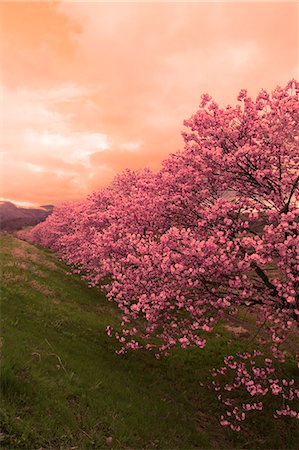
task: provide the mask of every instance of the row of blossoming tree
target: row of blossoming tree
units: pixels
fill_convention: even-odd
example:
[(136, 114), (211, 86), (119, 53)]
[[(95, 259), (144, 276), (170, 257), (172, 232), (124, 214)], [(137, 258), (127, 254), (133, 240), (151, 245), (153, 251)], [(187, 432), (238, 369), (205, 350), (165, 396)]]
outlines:
[[(158, 356), (177, 345), (204, 347), (208, 334), (223, 316), (245, 308), (252, 312), (271, 340), (272, 358), (257, 351), (225, 357), (224, 366), (214, 371), (214, 386), (227, 410), (220, 423), (238, 431), (248, 412), (263, 409), (263, 396), (274, 396), (278, 402), (273, 415), (299, 418), (298, 406), (299, 390), (293, 379), (279, 378), (276, 372), (277, 361), (283, 362), (287, 354), (283, 348), (292, 333), (298, 333), (299, 309), (298, 213), (299, 151), (298, 147), (299, 83), (293, 80), (284, 88), (277, 87), (270, 95), (263, 89), (253, 101), (244, 89), (239, 93), (237, 106), (222, 108), (207, 95), (203, 95), (199, 109), (184, 125), (184, 149), (165, 160), (158, 174), (148, 170), (134, 172), (128, 170), (116, 177), (112, 185), (80, 202), (62, 204), (45, 221), (22, 235), (28, 240), (56, 251), (93, 286), (100, 286), (122, 311), (121, 333), (107, 327), (108, 335), (114, 334), (121, 344), (120, 354), (130, 349), (147, 348)], [(242, 389), (249, 399), (236, 405), (233, 392)], [(294, 352), (289, 357), (298, 362), (298, 355)], [(226, 383), (221, 383), (218, 377), (225, 377)]]

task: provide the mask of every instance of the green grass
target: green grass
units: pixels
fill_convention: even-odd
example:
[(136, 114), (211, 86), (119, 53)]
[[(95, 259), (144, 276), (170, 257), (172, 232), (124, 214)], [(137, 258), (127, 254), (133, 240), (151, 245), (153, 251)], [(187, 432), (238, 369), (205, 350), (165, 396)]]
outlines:
[(108, 323), (118, 327), (118, 310), (95, 288), (90, 289), (78, 276), (68, 274), (69, 269), (51, 253), (21, 241), (10, 235), (1, 235), (2, 289), (1, 324), (2, 332), (1, 395), (1, 443), (3, 448), (46, 449), (100, 449), (104, 448), (125, 449), (265, 448), (296, 449), (299, 441), (296, 425), (289, 419), (275, 420), (269, 415), (252, 417), (243, 434), (236, 434), (219, 426), (218, 418), (222, 411), (214, 392), (206, 387), (210, 369), (220, 364), (224, 355), (246, 349), (248, 345), (247, 339), (237, 339), (221, 326), (210, 338), (205, 349), (176, 350), (170, 357), (158, 361), (147, 352), (135, 352), (121, 357), (116, 355), (117, 343), (106, 336), (105, 330)]

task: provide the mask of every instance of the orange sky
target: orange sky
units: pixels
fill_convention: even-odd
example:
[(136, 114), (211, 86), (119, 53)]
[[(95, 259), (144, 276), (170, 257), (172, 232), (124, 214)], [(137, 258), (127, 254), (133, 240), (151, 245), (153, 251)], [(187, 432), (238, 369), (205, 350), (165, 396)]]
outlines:
[(260, 88), (273, 89), (277, 84), (284, 85), (291, 78), (298, 77), (298, 5), (294, 2), (250, 2), (168, 3), (33, 2), (1, 2), (1, 14), (1, 134), (2, 170), (1, 197), (19, 203), (45, 204), (78, 199), (95, 189), (107, 185), (116, 173), (127, 167), (133, 168), (150, 167), (157, 170), (161, 161), (170, 153), (182, 147), (181, 129), (183, 120), (196, 111), (202, 93), (208, 92), (220, 103), (234, 102), (240, 88), (246, 88), (254, 95)]

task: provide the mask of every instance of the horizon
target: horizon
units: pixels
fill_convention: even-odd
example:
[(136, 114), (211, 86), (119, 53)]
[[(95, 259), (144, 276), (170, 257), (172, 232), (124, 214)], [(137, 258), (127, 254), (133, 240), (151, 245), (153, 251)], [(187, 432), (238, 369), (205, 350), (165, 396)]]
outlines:
[(45, 206), (57, 206), (55, 205), (40, 205), (36, 203), (26, 202), (27, 201), (21, 202), (23, 201), (17, 202), (16, 202), (10, 199), (5, 199), (0, 197), (0, 205), (4, 203), (11, 203), (20, 208), (29, 208), (27, 209), (36, 208), (42, 208)]
[(183, 148), (183, 140), (180, 135), (184, 121), (197, 111), (201, 95), (208, 92), (220, 105), (235, 104), (238, 93), (243, 87), (254, 97), (261, 88), (272, 90), (278, 85), (285, 86), (290, 79), (298, 77), (298, 5), (294, 2), (227, 2), (193, 3), (158, 2), (144, 3), (101, 3), (56, 1), (52, 2), (7, 2), (0, 5), (2, 21), (1, 37), (3, 118), (2, 149), (2, 180), (1, 199), (20, 205), (37, 206), (81, 199), (91, 192), (109, 185), (116, 174), (127, 168), (134, 170), (148, 167), (158, 171), (162, 161), (171, 153)]

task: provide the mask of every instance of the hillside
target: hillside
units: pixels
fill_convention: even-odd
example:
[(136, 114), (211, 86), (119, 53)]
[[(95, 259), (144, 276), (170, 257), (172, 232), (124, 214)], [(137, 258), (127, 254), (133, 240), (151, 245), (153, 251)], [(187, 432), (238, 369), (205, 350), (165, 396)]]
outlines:
[(28, 226), (33, 226), (46, 219), (47, 216), (51, 213), (53, 209), (53, 205), (45, 205), (38, 208), (25, 208), (19, 207), (12, 203), (7, 201), (0, 201), (0, 230), (11, 232), (22, 228)]
[(224, 327), (219, 326), (204, 349), (176, 350), (171, 357), (158, 361), (148, 353), (137, 352), (121, 357), (115, 354), (117, 346), (114, 340), (107, 337), (105, 331), (107, 324), (118, 325), (118, 310), (97, 290), (89, 287), (76, 276), (69, 274), (68, 268), (51, 253), (7, 235), (1, 235), (1, 261), (3, 266), (1, 319), (2, 323), (1, 406), (1, 443), (4, 448), (42, 449), (83, 448), (147, 449), (236, 448), (281, 448), (295, 449), (299, 438), (295, 423), (288, 420), (276, 421), (264, 411), (262, 422), (257, 415), (249, 420), (244, 434), (236, 434), (218, 425), (218, 418), (221, 412), (214, 392), (206, 388), (209, 370), (220, 363), (224, 355), (248, 348), (250, 340), (246, 335), (237, 339)]

